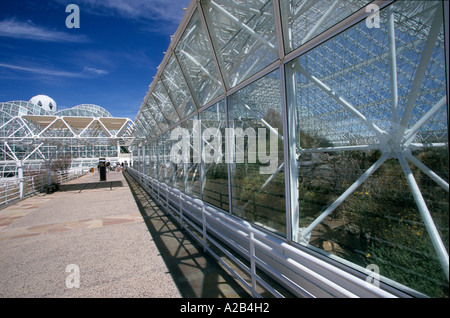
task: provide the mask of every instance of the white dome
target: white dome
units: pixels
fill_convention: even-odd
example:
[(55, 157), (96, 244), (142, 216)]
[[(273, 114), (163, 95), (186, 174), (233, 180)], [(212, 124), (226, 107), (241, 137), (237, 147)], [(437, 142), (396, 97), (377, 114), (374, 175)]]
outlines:
[(39, 95), (32, 97), (29, 102), (33, 103), (43, 108), (47, 111), (52, 112), (56, 112), (57, 110), (57, 105), (55, 101), (51, 98), (49, 96), (43, 95)]

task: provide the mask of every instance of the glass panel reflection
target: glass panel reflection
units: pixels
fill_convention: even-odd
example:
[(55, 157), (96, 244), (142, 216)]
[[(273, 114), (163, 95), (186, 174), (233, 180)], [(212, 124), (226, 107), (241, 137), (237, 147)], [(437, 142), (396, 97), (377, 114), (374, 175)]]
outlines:
[(170, 126), (178, 122), (179, 118), (169, 97), (166, 90), (160, 80), (156, 84), (152, 94), (159, 107), (167, 122)]
[(172, 55), (164, 70), (162, 77), (163, 82), (172, 101), (174, 106), (175, 106), (179, 115), (182, 119), (186, 117), (194, 111), (195, 107), (190, 96), (188, 88), (186, 84), (179, 68), (177, 64), (174, 56)]
[[(153, 134), (151, 135), (156, 135), (160, 133), (160, 130), (156, 122), (150, 112), (148, 108), (142, 108), (141, 112), (140, 113), (140, 118), (137, 119), (142, 119), (145, 124), (146, 129), (150, 131)], [(148, 136), (149, 134), (145, 135)]]
[(448, 215), (448, 164), (447, 123), (444, 44), (441, 3), (430, 1), (400, 1), (380, 11), (380, 28), (368, 28), (365, 20), (286, 65), (287, 85), (293, 90), (287, 102), (296, 110), (296, 151), (298, 155), (298, 168), (299, 242), (321, 250), (331, 257), (337, 256), (360, 266), (376, 264), (382, 276), (434, 297), (448, 296), (448, 263)]
[(223, 92), (222, 85), (219, 79), (217, 69), (203, 25), (197, 11), (193, 16), (182, 37), (176, 48), (175, 52), (188, 84), (199, 108), (204, 105)]
[(202, 2), (207, 18), (208, 27), (227, 87), (233, 87), (271, 63), (278, 58), (278, 49), (276, 35), (275, 21), (273, 11), (273, 5), (271, 0), (261, 1), (241, 1), (212, 0)]
[[(220, 154), (220, 160), (215, 161), (203, 159), (204, 181), (202, 185), (202, 200), (225, 210), (229, 210), (228, 177), (228, 168), (225, 159), (225, 133), (226, 121), (225, 102), (221, 101), (200, 113), (199, 117), (202, 127), (202, 136), (203, 152), (209, 151), (208, 156), (214, 157), (219, 159), (219, 156), (215, 157), (216, 154)], [(221, 149), (216, 149), (218, 145)]]
[(145, 107), (150, 113), (152, 115), (160, 130), (163, 131), (168, 128), (168, 125), (162, 113), (152, 95), (150, 95), (146, 103)]
[(323, 0), (319, 1), (303, 0), (288, 0), (284, 1), (280, 1), (284, 35), (285, 51), (289, 52), (305, 43), (355, 12), (371, 1), (369, 0)]
[(170, 132), (166, 132), (161, 136), (161, 140), (159, 146), (159, 150), (160, 155), (159, 159), (160, 163), (160, 177), (159, 181), (160, 181), (170, 186), (174, 185), (173, 184), (174, 172), (174, 165), (171, 159), (171, 151), (174, 141), (170, 140)]
[(184, 167), (185, 171), (186, 181), (185, 193), (191, 195), (195, 197), (200, 198), (201, 194), (201, 180), (200, 176), (201, 168), (201, 159), (200, 147), (201, 141), (200, 139), (201, 127), (198, 121), (198, 116), (193, 116), (187, 121), (183, 127), (187, 129), (189, 133), (189, 154), (188, 163)]
[[(232, 213), (281, 235), (285, 235), (286, 218), (285, 205), (285, 189), (282, 124), (281, 96), (279, 71), (276, 71), (253, 83), (229, 97), (229, 124), (235, 135), (234, 142), (230, 148), (234, 151), (233, 160), (231, 164)], [(271, 159), (269, 163), (264, 159), (264, 155), (270, 155)], [(275, 148), (271, 146), (274, 140)], [(260, 141), (264, 142), (256, 146)]]

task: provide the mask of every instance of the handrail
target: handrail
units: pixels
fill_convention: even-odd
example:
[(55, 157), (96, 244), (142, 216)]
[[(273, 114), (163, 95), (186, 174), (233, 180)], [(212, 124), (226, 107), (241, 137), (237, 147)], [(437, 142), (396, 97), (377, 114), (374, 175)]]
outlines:
[[(256, 272), (260, 270), (295, 295), (299, 297), (387, 297), (406, 296), (387, 286), (378, 287), (367, 282), (368, 275), (357, 275), (325, 260), (299, 246), (293, 246), (280, 237), (270, 234), (242, 219), (233, 216), (211, 206), (204, 202), (183, 193), (179, 189), (173, 188), (134, 169), (129, 167), (126, 172), (141, 185), (170, 215), (202, 245), (204, 249), (208, 252), (230, 271), (235, 277), (255, 297), (262, 297), (256, 289), (257, 282), (275, 297), (284, 297), (281, 293)], [(239, 266), (250, 278), (246, 280), (235, 270), (230, 267), (213, 249), (219, 250), (233, 263)], [(242, 256), (248, 263), (241, 262)]]
[[(7, 204), (23, 198), (32, 196), (45, 190), (48, 185), (47, 174), (43, 171), (39, 171), (38, 174), (21, 178), (0, 178), (0, 206)], [(56, 183), (60, 184), (80, 177), (90, 171), (86, 168), (82, 169), (73, 169), (65, 171), (55, 171), (51, 173), (51, 183)], [(23, 193), (21, 198), (20, 191), (20, 183), (23, 183)]]

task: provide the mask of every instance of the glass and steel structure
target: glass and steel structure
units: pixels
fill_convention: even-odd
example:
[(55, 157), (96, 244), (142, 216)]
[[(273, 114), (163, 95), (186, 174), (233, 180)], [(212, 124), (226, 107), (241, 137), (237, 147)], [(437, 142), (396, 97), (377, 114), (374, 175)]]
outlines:
[(296, 295), (305, 297), (352, 296), (415, 296), (448, 297), (449, 268), (448, 141), (448, 3), (443, 1), (295, 0), (202, 0), (192, 1), (166, 53), (134, 122), (134, 164), (130, 172), (188, 228), (196, 228), (204, 247), (213, 253), (212, 244), (228, 255), (235, 253), (249, 261), (247, 268), (252, 278), (247, 286), (256, 294), (256, 284), (264, 284), (257, 272), (262, 270)]
[(43, 108), (33, 103), (24, 101), (12, 101), (8, 102), (0, 102), (0, 109), (3, 119), (6, 116), (29, 115), (50, 115), (50, 113)]
[[(132, 138), (129, 134), (129, 130), (132, 124), (131, 120), (127, 118), (115, 118), (104, 108), (96, 105), (84, 104), (55, 112), (51, 112), (36, 104), (24, 101), (0, 102), (0, 177), (11, 177), (19, 175), (18, 168), (25, 171), (38, 171), (46, 167), (45, 161), (51, 161), (56, 158), (70, 158), (72, 168), (88, 168), (97, 166), (99, 157), (104, 157), (113, 162), (122, 161), (125, 159), (120, 157), (120, 147), (126, 147)], [(130, 160), (129, 155), (126, 161)]]
[(54, 114), (57, 116), (66, 116), (87, 117), (114, 117), (107, 110), (100, 106), (91, 104), (82, 104), (71, 108), (58, 111)]

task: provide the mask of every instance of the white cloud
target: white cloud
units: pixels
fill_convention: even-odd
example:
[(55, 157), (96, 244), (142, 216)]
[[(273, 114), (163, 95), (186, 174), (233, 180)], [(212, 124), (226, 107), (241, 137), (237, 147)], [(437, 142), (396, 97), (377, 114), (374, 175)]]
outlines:
[(20, 71), (39, 75), (46, 76), (58, 77), (79, 78), (85, 78), (92, 77), (92, 75), (105, 75), (109, 73), (104, 70), (89, 67), (85, 67), (82, 72), (72, 72), (60, 70), (51, 69), (37, 66), (22, 66), (11, 64), (0, 63), (0, 68), (4, 68), (12, 70)]
[(0, 67), (15, 70), (42, 75), (50, 76), (67, 77), (82, 77), (83, 75), (84, 74), (73, 72), (69, 72), (65, 71), (48, 69), (40, 67), (29, 67), (10, 64), (8, 64), (0, 63)]
[(86, 36), (82, 35), (78, 35), (70, 34), (63, 32), (50, 30), (43, 27), (37, 26), (28, 20), (27, 22), (18, 21), (15, 19), (7, 19), (0, 22), (0, 36), (5, 37), (33, 40), (37, 41), (56, 42), (66, 42), (85, 43), (90, 41)]
[[(79, 0), (78, 3), (82, 15), (83, 10), (88, 10), (92, 14), (118, 16), (126, 18), (145, 20), (162, 20), (173, 23), (177, 26), (184, 14), (183, 7), (187, 7), (190, 1), (191, 0), (178, 0), (174, 1), (162, 0), (130, 0), (126, 1), (120, 0)], [(54, 0), (61, 3), (62, 3), (62, 0)]]
[(97, 75), (107, 75), (108, 73), (108, 71), (103, 70), (89, 67), (85, 67), (84, 70), (85, 71), (89, 73), (91, 73)]

